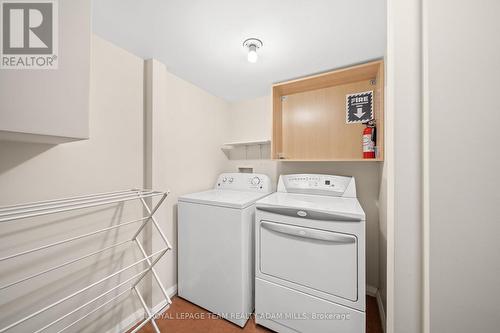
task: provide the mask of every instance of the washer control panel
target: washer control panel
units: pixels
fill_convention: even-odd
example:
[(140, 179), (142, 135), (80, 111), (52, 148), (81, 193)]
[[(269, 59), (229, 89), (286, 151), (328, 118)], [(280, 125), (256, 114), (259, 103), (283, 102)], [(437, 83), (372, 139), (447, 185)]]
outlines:
[(218, 178), (215, 187), (217, 189), (237, 190), (244, 191), (255, 191), (260, 192), (267, 193), (271, 191), (271, 182), (268, 176), (263, 174), (249, 173), (222, 173)]
[(278, 186), (278, 191), (281, 192), (297, 193), (323, 195), (333, 196), (356, 197), (355, 182), (353, 177), (338, 176), (334, 175), (312, 174), (293, 174), (289, 175), (280, 175)]

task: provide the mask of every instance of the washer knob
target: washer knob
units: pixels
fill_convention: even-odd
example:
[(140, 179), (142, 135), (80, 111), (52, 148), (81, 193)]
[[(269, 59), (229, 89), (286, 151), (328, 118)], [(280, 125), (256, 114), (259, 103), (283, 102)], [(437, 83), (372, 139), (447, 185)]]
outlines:
[(225, 182), (227, 181), (227, 177), (223, 177), (222, 181)]
[(232, 183), (234, 180), (232, 176), (230, 179), (229, 177), (229, 183)]
[(254, 185), (258, 185), (261, 181), (259, 177), (253, 177), (251, 181), (251, 184)]

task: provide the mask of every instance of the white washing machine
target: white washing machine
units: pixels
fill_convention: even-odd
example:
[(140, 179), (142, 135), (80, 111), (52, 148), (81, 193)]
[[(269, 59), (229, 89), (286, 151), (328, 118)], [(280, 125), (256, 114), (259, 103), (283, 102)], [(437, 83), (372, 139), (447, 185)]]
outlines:
[(353, 177), (344, 177), (328, 175), (298, 174), (279, 176), (278, 191), (256, 202), (256, 252), (255, 307), (256, 322), (278, 332), (306, 332), (365, 333), (365, 214), (356, 197), (355, 181)]
[(226, 173), (220, 175), (213, 190), (185, 195), (178, 198), (178, 295), (183, 298), (208, 310), (242, 327), (254, 310), (254, 237), (255, 201), (271, 193), (271, 184), (268, 176), (260, 174), (236, 173)]

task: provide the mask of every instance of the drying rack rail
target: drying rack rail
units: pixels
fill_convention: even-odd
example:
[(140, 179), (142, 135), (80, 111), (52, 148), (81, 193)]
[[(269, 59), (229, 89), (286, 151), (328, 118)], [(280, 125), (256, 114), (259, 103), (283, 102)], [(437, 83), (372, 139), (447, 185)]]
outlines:
[[(161, 333), (154, 318), (170, 304), (171, 300), (154, 267), (164, 254), (172, 248), (168, 239), (161, 229), (154, 215), (167, 197), (168, 192), (149, 190), (133, 189), (127, 190), (72, 197), (8, 206), (0, 208), (0, 224), (23, 219), (64, 212), (135, 200), (139, 200), (142, 204), (146, 213), (142, 218), (120, 223), (104, 228), (27, 250), (0, 258), (0, 263), (64, 244), (99, 234), (128, 225), (140, 224), (131, 239), (119, 242), (65, 262), (0, 286), (0, 292), (14, 286), (85, 259), (128, 243), (134, 243), (138, 248), (143, 258), (84, 287), (0, 329), (0, 333), (7, 332), (13, 328), (74, 297), (79, 295), (100, 284), (140, 264), (146, 264), (146, 268), (110, 289), (100, 294), (35, 331), (37, 333), (43, 332), (88, 306), (94, 304), (95, 308), (56, 332), (65, 331), (128, 293), (132, 293), (137, 296), (146, 314), (146, 318), (133, 329), (131, 333), (135, 333), (150, 321), (156, 333)], [(150, 271), (165, 299), (163, 303), (153, 311), (147, 305), (137, 285)], [(154, 228), (164, 243), (164, 245), (160, 250), (148, 255), (138, 237), (149, 222)], [(96, 302), (127, 285), (127, 288), (98, 306)], [(159, 197), (158, 202), (153, 207), (149, 207), (145, 199)]]

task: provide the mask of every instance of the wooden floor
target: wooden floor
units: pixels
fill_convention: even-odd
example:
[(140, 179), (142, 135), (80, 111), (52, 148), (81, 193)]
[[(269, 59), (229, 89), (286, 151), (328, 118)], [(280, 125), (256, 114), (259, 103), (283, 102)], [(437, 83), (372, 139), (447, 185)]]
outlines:
[[(244, 328), (242, 328), (225, 320), (216, 317), (209, 312), (179, 297), (174, 297), (173, 302), (169, 309), (156, 321), (161, 331), (167, 333), (173, 332), (178, 333), (222, 333), (273, 332), (261, 326), (256, 325), (253, 317), (249, 320)], [(377, 303), (375, 298), (367, 296), (366, 301), (366, 327), (367, 325), (366, 333), (383, 333), (381, 326)], [(151, 324), (149, 324), (139, 331), (141, 333), (154, 333)]]

